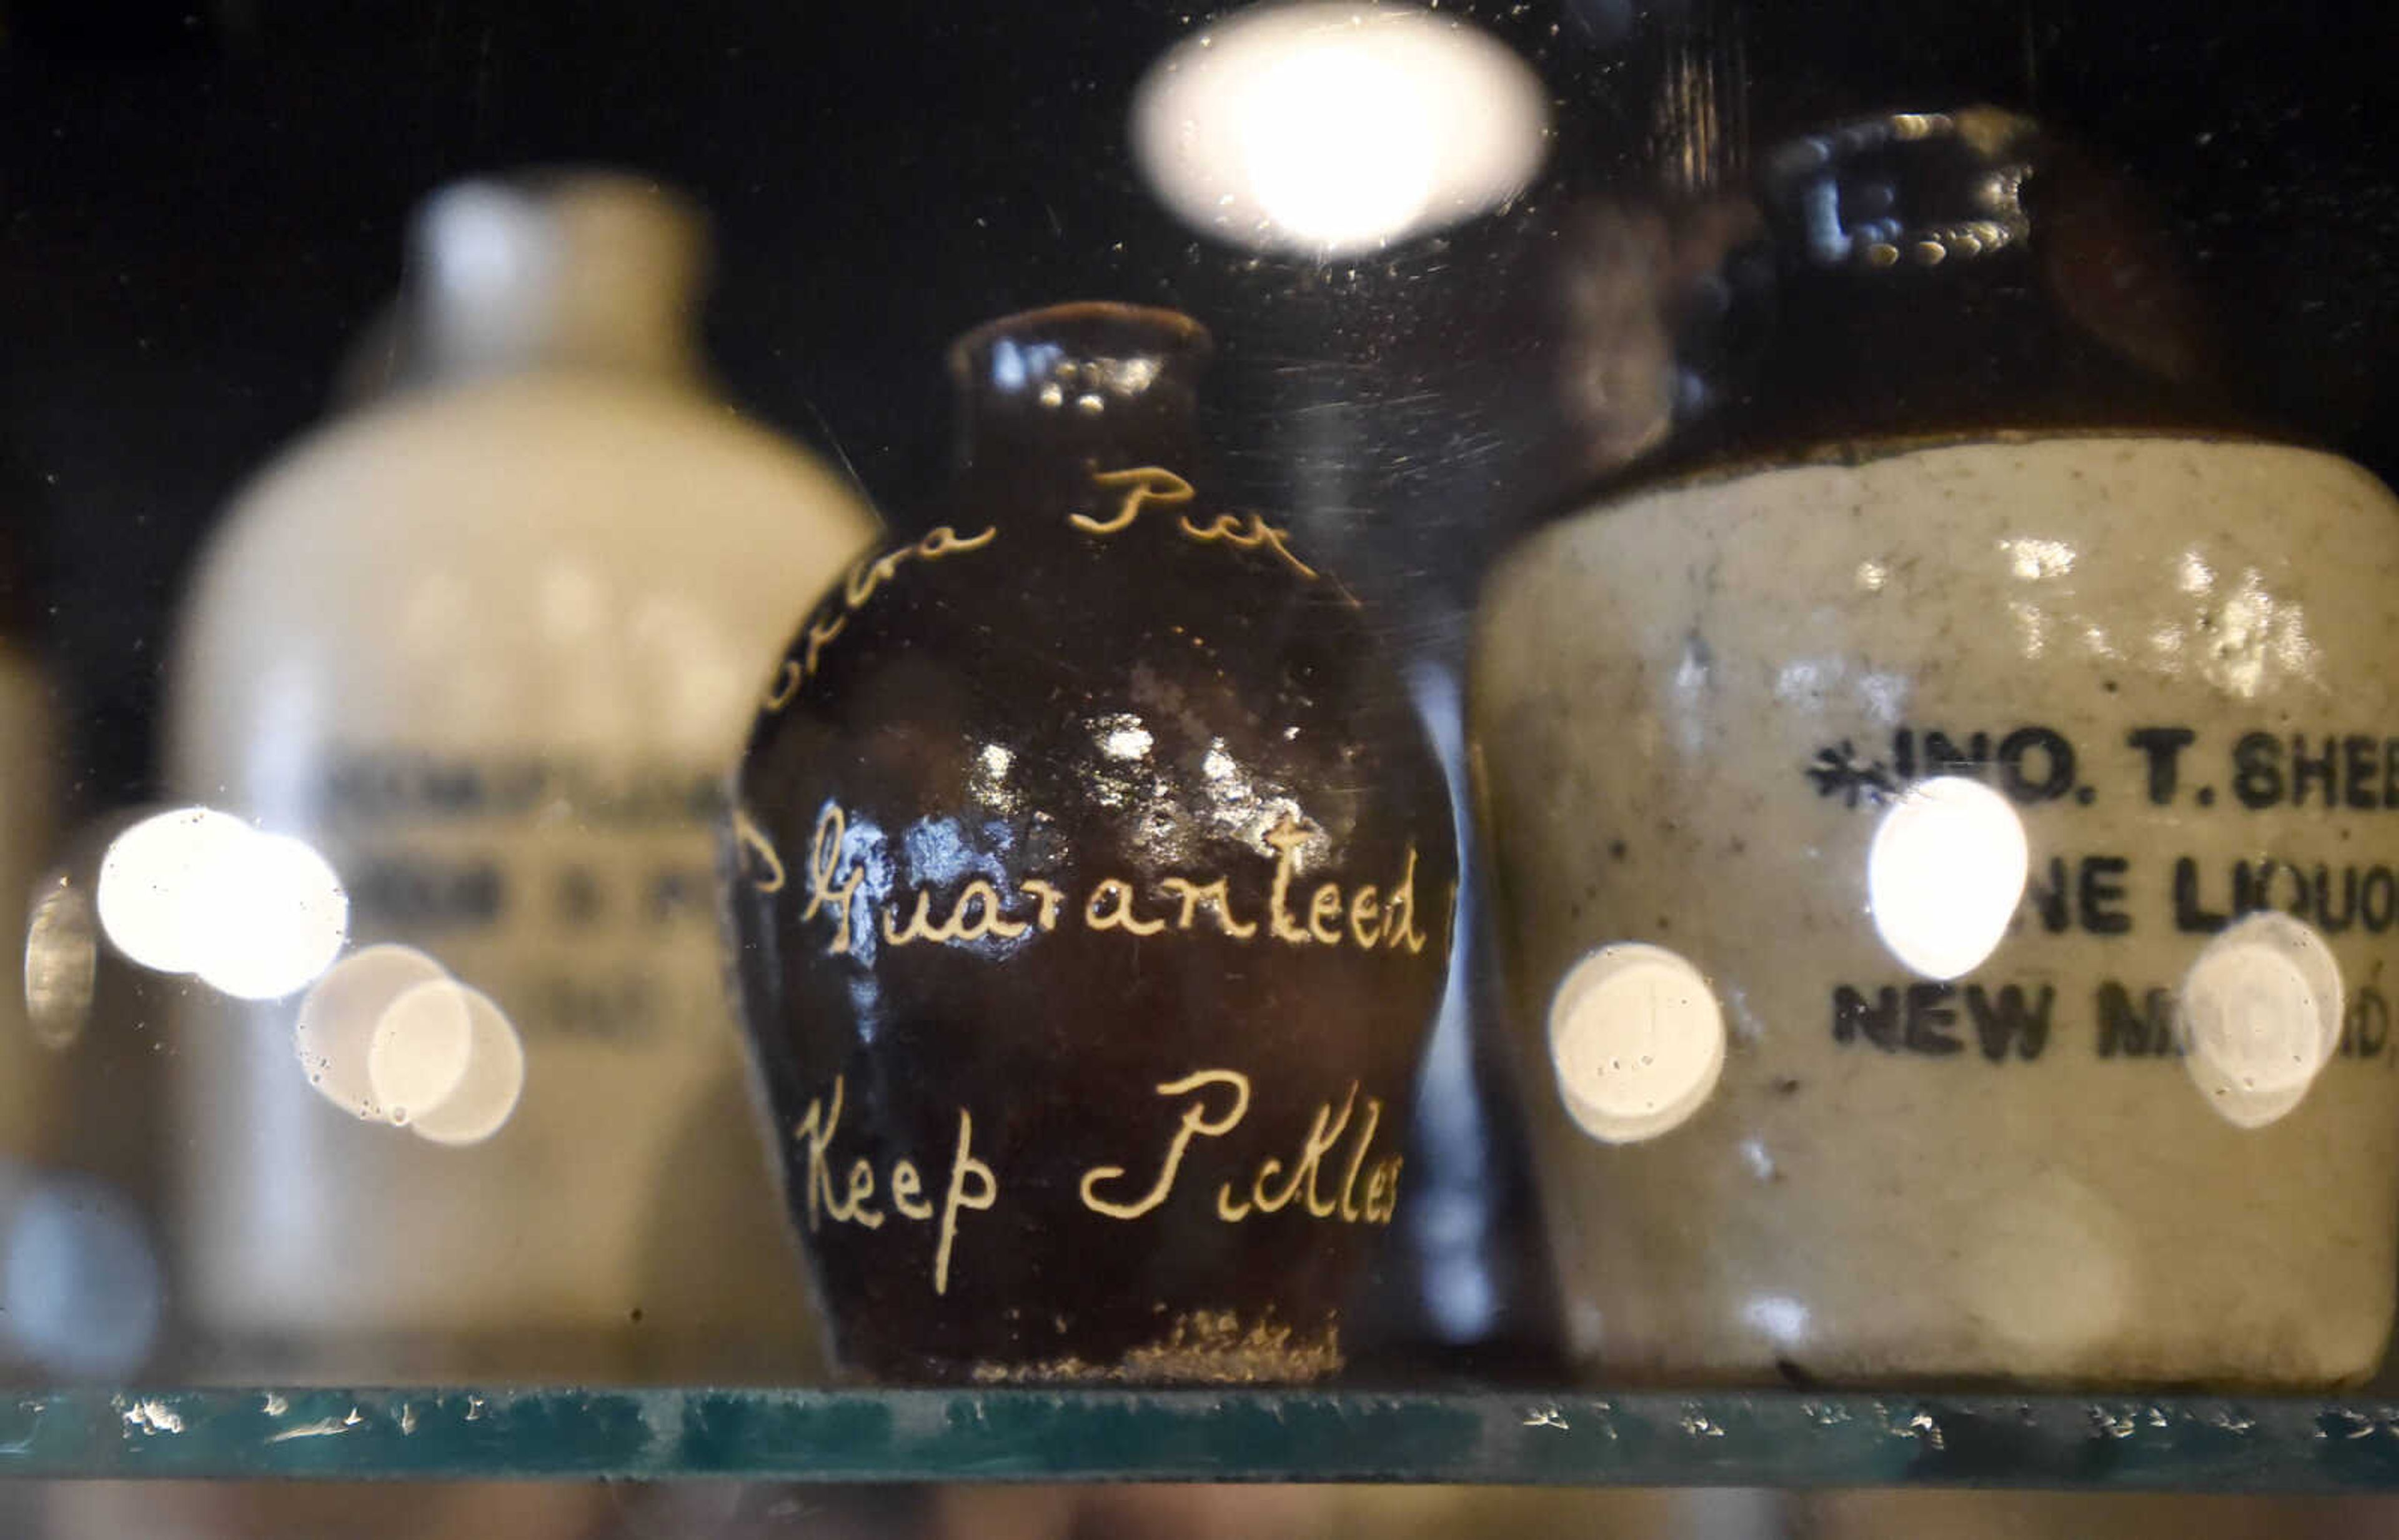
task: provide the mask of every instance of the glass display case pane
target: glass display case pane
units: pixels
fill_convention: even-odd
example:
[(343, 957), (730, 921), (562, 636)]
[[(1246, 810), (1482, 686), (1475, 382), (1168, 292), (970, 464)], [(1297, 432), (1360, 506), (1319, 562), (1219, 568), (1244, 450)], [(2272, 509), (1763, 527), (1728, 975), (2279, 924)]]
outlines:
[(365, 17), (270, 0), (0, 0), (0, 912), (23, 939), (23, 988), (0, 991), (0, 1465), (35, 1474), (1111, 1479), (2373, 1489), (2388, 1482), (2387, 1352), (2399, 1275), (2399, 1077), (2384, 968), (2399, 913), (2399, 687), (2393, 684), (2399, 208), (2382, 75), (2399, 24), (2381, 13), (1717, 0), (684, 7), (482, 5)]

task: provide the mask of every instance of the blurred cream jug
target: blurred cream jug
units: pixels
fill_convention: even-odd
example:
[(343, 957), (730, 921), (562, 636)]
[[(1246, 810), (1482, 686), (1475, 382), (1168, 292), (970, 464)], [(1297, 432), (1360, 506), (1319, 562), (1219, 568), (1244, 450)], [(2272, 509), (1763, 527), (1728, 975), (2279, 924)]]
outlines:
[[(175, 1286), (199, 1362), (232, 1373), (736, 1378), (807, 1373), (815, 1339), (733, 1029), (712, 870), (726, 774), (789, 625), (876, 532), (862, 496), (813, 457), (737, 414), (705, 381), (692, 327), (707, 238), (696, 211), (651, 183), (609, 172), (453, 184), (419, 210), (388, 389), (293, 445), (246, 486), (202, 554), (182, 613), (170, 682), (167, 784), (183, 802), (229, 816), (223, 901), (185, 905), (196, 935), (169, 963), (192, 972), (173, 1061)], [(287, 925), (226, 925), (206, 911), (238, 911), (278, 880)]]

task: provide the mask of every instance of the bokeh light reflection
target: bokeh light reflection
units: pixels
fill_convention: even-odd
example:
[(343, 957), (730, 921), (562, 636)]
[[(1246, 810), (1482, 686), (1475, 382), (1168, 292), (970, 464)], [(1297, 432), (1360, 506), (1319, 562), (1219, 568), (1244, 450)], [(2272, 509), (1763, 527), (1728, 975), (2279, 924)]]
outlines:
[(1595, 948), (1565, 973), (1553, 996), (1549, 1017), (1550, 1047), (1562, 1101), (1582, 1131), (1606, 1143), (1630, 1143), (1660, 1137), (1687, 1122), (1712, 1096), (1724, 1066), (1727, 1037), (1722, 1011), (1704, 976), (1688, 961), (1668, 949), (1646, 943), (1617, 943)]
[(215, 925), (209, 909), (254, 831), (237, 818), (205, 807), (192, 805), (155, 815), (127, 828), (111, 841), (101, 861), (95, 903), (102, 929), (114, 947), (132, 961), (160, 973), (197, 973)]
[(207, 807), (190, 806), (155, 815), (130, 826), (111, 841), (101, 861), (94, 901), (102, 931), (122, 954), (155, 972), (195, 975), (223, 993), (246, 1000), (278, 999), (304, 989), (330, 966), (346, 939), (349, 901), (340, 881), (321, 854), (296, 837), (264, 834), (239, 819)]
[(1169, 52), (1146, 75), (1136, 96), (1132, 125), (1135, 157), (1156, 194), (1187, 224), (1243, 246), (1328, 257), (1366, 251), (1499, 208), (1528, 183), (1543, 158), (1548, 132), (1547, 105), (1538, 77), (1502, 43), (1456, 18), (1405, 5), (1303, 3), (1260, 6), (1210, 25)]
[(359, 1118), (406, 1128), (434, 1143), (467, 1146), (490, 1138), (507, 1124), (521, 1101), (526, 1074), (523, 1047), (512, 1023), (489, 997), (454, 979), (436, 958), (411, 947), (383, 943), (358, 951), (330, 969), (303, 1001), (294, 1028), (294, 1050), (313, 1087), (335, 1105)]
[(2022, 898), (2029, 871), (2029, 844), (2020, 817), (2003, 796), (1973, 778), (1940, 776), (1917, 784), (1893, 802), (1877, 828), (1868, 854), (1867, 886), (1872, 920), (1884, 945), (1900, 963), (1928, 979), (1952, 980), (1982, 966), (2002, 940)]
[(467, 1079), (474, 1053), (474, 1031), (463, 988), (444, 978), (412, 986), (388, 1004), (374, 1023), (367, 1058), (369, 1084), (381, 1114), (396, 1126), (409, 1126), (413, 1116), (434, 1113), (449, 1101)]
[(383, 1116), (370, 1076), (369, 1055), (377, 1025), (392, 1003), (415, 985), (448, 978), (445, 968), (432, 957), (411, 947), (386, 943), (363, 948), (333, 966), (303, 998), (294, 1024), (294, 1044), (303, 1069), (314, 1087), (336, 1106), (363, 1118)]
[(439, 1104), (412, 1112), (409, 1127), (421, 1137), (437, 1144), (465, 1146), (479, 1143), (497, 1134), (512, 1116), (522, 1098), (527, 1069), (522, 1043), (510, 1020), (486, 994), (454, 984), (422, 985), (396, 1005), (396, 1009), (407, 1006), (413, 997), (427, 991), (452, 990), (464, 1008), (468, 1030), (466, 1052), (458, 1078)]
[(2345, 989), (2337, 960), (2315, 930), (2285, 914), (2269, 912), (2250, 914), (2221, 932), (2202, 950), (2177, 993), (2178, 1028), (2185, 1037), (2185, 1067), (2213, 1110), (2237, 1128), (2255, 1128), (2275, 1122), (2297, 1107), (2340, 1047)]
[(202, 980), (226, 994), (251, 1000), (278, 999), (305, 988), (332, 966), (346, 939), (348, 901), (342, 884), (326, 859), (305, 842), (288, 836), (253, 834), (222, 865), (196, 972)]

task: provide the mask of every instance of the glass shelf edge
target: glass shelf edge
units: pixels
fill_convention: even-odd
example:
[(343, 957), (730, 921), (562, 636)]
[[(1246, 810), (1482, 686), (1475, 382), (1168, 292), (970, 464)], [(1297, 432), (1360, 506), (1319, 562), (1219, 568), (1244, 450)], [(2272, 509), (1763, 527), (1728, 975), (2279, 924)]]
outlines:
[(1010, 1389), (454, 1388), (68, 1388), (0, 1396), (0, 1475), (46, 1478), (315, 1479), (665, 1479), (710, 1477), (837, 1481), (1047, 1480), (1214, 1480), (1755, 1486), (1999, 1485), (2072, 1489), (2330, 1493), (2399, 1490), (2399, 1407), (2380, 1402), (2270, 1397), (2104, 1397), (1836, 1393)]

